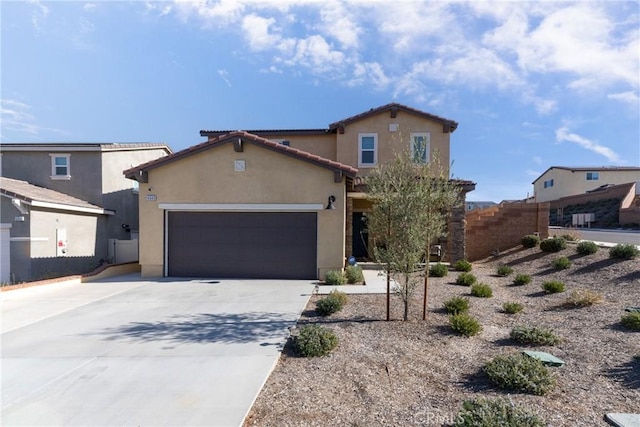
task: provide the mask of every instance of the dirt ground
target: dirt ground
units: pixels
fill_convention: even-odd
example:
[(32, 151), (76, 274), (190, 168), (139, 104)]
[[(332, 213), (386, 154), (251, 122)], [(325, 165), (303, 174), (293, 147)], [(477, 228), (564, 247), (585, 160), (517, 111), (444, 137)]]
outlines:
[[(493, 289), (493, 298), (473, 298), (468, 287), (455, 285), (456, 271), (443, 278), (430, 278), (427, 321), (421, 321), (423, 292), (417, 291), (412, 302), (409, 322), (402, 322), (402, 301), (392, 295), (392, 321), (385, 321), (385, 295), (352, 295), (342, 312), (320, 318), (315, 312), (316, 296), (312, 297), (298, 324), (321, 323), (339, 336), (340, 344), (329, 356), (321, 358), (296, 358), (289, 343), (245, 421), (245, 426), (445, 426), (452, 424), (464, 400), (476, 397), (507, 397), (541, 417), (551, 426), (602, 426), (604, 414), (610, 412), (640, 412), (640, 363), (632, 357), (640, 353), (640, 332), (630, 332), (619, 325), (626, 306), (640, 306), (640, 259), (622, 261), (609, 259), (607, 250), (601, 248), (597, 254), (582, 257), (576, 254), (574, 245), (558, 254), (546, 254), (537, 249), (516, 249), (500, 256), (474, 264), (472, 273)], [(545, 396), (502, 392), (494, 387), (482, 371), (483, 365), (497, 355), (518, 352), (529, 348), (510, 341), (509, 333), (516, 324), (551, 328), (563, 340), (558, 346), (534, 348), (551, 353), (567, 363), (562, 367), (551, 368), (557, 380), (556, 388)], [(442, 302), (455, 295), (469, 296), (471, 303), (470, 314), (478, 319), (484, 328), (479, 335), (468, 338), (453, 334)], [(565, 303), (569, 293), (578, 289), (587, 289), (600, 293), (604, 301), (591, 307), (567, 309)], [(545, 294), (540, 285), (546, 280), (562, 280), (568, 289), (564, 294)], [(515, 315), (503, 313), (502, 303), (516, 300), (524, 305), (524, 311)], [(573, 263), (568, 270), (557, 271), (551, 268), (551, 260), (566, 255)], [(511, 286), (516, 273), (531, 274), (533, 283), (523, 286)], [(494, 272), (501, 263), (515, 268), (510, 277), (497, 277)]]

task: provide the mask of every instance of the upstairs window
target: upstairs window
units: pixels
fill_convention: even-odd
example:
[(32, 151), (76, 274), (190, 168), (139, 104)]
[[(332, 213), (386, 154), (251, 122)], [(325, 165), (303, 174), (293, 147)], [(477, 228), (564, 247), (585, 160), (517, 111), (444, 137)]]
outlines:
[(414, 162), (418, 163), (422, 163), (427, 164), (430, 160), (430, 133), (412, 133), (411, 135), (410, 148), (412, 157)]
[(359, 141), (358, 164), (359, 167), (371, 167), (377, 164), (377, 133), (363, 133), (359, 135)]
[(553, 179), (549, 179), (551, 180), (544, 181), (544, 188), (554, 187), (554, 181)]
[(70, 154), (50, 154), (51, 158), (51, 165), (52, 169), (51, 174), (51, 179), (66, 180), (70, 179)]
[(599, 180), (599, 173), (597, 172), (587, 172), (586, 175), (586, 180), (590, 181), (593, 180)]

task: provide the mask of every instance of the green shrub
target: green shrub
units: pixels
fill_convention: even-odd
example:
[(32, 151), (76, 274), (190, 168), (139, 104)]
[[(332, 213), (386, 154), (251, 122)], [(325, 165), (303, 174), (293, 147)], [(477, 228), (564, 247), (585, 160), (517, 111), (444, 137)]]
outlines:
[(472, 269), (472, 264), (469, 262), (465, 260), (458, 260), (454, 265), (454, 269), (457, 271), (466, 272), (470, 272)]
[(357, 265), (350, 265), (345, 268), (345, 272), (346, 282), (350, 284), (358, 283), (363, 281), (364, 279), (361, 267)]
[(545, 367), (541, 361), (523, 354), (499, 355), (485, 365), (484, 370), (493, 383), (501, 389), (533, 394), (539, 395), (543, 395), (552, 389), (555, 385), (555, 381), (547, 367)]
[(477, 320), (466, 313), (460, 313), (455, 315), (450, 316), (449, 321), (452, 328), (457, 333), (468, 337), (476, 335), (483, 329)]
[(455, 315), (456, 314), (468, 312), (470, 305), (469, 299), (464, 297), (458, 296), (454, 296), (444, 302), (444, 306), (447, 312), (447, 313)]
[(564, 233), (560, 236), (562, 238), (566, 241), (571, 242), (579, 241), (581, 237), (580, 232), (572, 230), (571, 230)]
[(640, 250), (637, 249), (635, 245), (629, 244), (618, 244), (610, 249), (609, 252), (610, 258), (632, 260), (630, 259), (634, 259), (640, 255)]
[(530, 275), (524, 274), (517, 274), (513, 282), (514, 285), (519, 286), (525, 285), (530, 283), (532, 279)]
[(540, 240), (538, 236), (534, 235), (526, 235), (522, 237), (521, 242), (522, 246), (525, 248), (533, 248), (537, 246), (539, 244)]
[(299, 335), (294, 337), (294, 347), (297, 354), (304, 357), (318, 357), (327, 355), (338, 345), (338, 337), (330, 330), (317, 325), (306, 325), (300, 329)]
[(542, 288), (548, 293), (560, 293), (565, 291), (565, 285), (564, 283), (560, 281), (553, 280), (551, 281), (547, 281), (542, 284)]
[(543, 427), (547, 425), (543, 420), (519, 406), (514, 405), (509, 399), (501, 398), (476, 398), (478, 399), (468, 400), (463, 403), (463, 408), (457, 415), (454, 426), (457, 427), (530, 427)]
[(524, 307), (523, 306), (523, 305), (517, 302), (505, 302), (502, 307), (504, 311), (505, 312), (509, 314), (515, 314), (522, 311)]
[(547, 239), (540, 241), (540, 248), (543, 252), (547, 252), (551, 253), (558, 252), (566, 248), (566, 240), (561, 237), (555, 237)]
[(429, 275), (433, 277), (443, 277), (447, 276), (448, 272), (448, 268), (445, 264), (439, 263), (436, 264), (430, 267), (429, 271)]
[(347, 296), (345, 293), (334, 290), (325, 297), (321, 299), (316, 302), (316, 310), (320, 315), (325, 316), (335, 313), (339, 311), (343, 308), (347, 301)]
[(552, 267), (557, 270), (562, 270), (570, 268), (571, 264), (571, 261), (566, 257), (559, 257), (552, 261)]
[(584, 307), (591, 306), (602, 301), (603, 298), (601, 294), (588, 290), (574, 290), (568, 297), (566, 302), (566, 306), (571, 307)]
[(560, 340), (553, 332), (552, 330), (545, 328), (522, 326), (515, 326), (512, 330), (510, 334), (511, 339), (521, 344), (534, 345), (541, 345), (552, 346), (558, 344)]
[(584, 256), (587, 255), (595, 254), (599, 249), (598, 245), (592, 241), (581, 241), (576, 247), (576, 252), (579, 254)]
[(513, 273), (513, 268), (507, 265), (499, 265), (496, 270), (496, 274), (499, 276), (504, 277), (508, 276)]
[(640, 312), (630, 312), (632, 313), (627, 313), (622, 316), (621, 320), (621, 324), (628, 329), (635, 330), (640, 330)]
[(477, 279), (472, 273), (464, 272), (460, 273), (456, 279), (456, 283), (457, 285), (470, 286), (475, 283), (476, 283)]
[(482, 283), (476, 283), (471, 286), (471, 294), (472, 296), (484, 298), (488, 298), (493, 296), (492, 289), (489, 285)]
[(329, 285), (344, 285), (346, 282), (346, 277), (344, 273), (338, 270), (331, 270), (326, 273), (325, 278), (325, 283)]

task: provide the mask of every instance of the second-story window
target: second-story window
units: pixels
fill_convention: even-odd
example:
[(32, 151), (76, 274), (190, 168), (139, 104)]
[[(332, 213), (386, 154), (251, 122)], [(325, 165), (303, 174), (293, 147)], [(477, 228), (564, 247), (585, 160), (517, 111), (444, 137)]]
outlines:
[(375, 166), (377, 163), (377, 133), (363, 133), (359, 135), (359, 141), (358, 164), (359, 167)]
[(597, 172), (587, 172), (586, 175), (586, 180), (599, 180), (599, 173)]
[(430, 133), (411, 133), (410, 149), (414, 162), (419, 163), (428, 163), (430, 160)]
[(50, 154), (51, 158), (51, 164), (52, 168), (51, 175), (51, 179), (66, 180), (70, 179), (70, 154)]
[(554, 181), (553, 179), (549, 179), (551, 180), (544, 181), (544, 188), (554, 187)]

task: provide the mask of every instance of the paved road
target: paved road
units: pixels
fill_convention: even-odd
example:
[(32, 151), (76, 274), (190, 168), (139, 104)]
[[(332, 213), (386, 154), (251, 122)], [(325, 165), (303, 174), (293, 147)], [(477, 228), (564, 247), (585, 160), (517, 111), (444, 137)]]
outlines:
[[(640, 231), (607, 230), (582, 228), (576, 229), (550, 228), (550, 234), (555, 234), (554, 230), (571, 230), (579, 232), (583, 240), (589, 240), (599, 242), (618, 244), (616, 243), (628, 243), (638, 245), (640, 245)], [(557, 234), (561, 234), (559, 231)]]
[(178, 280), (144, 281), (135, 275), (91, 283), (74, 285), (50, 285), (2, 293), (2, 334), (1, 375), (2, 409), (0, 424), (4, 426), (239, 426), (275, 364), (288, 334), (288, 327), (293, 325), (309, 299), (314, 285), (308, 281), (257, 281), (225, 280), (219, 281)]

